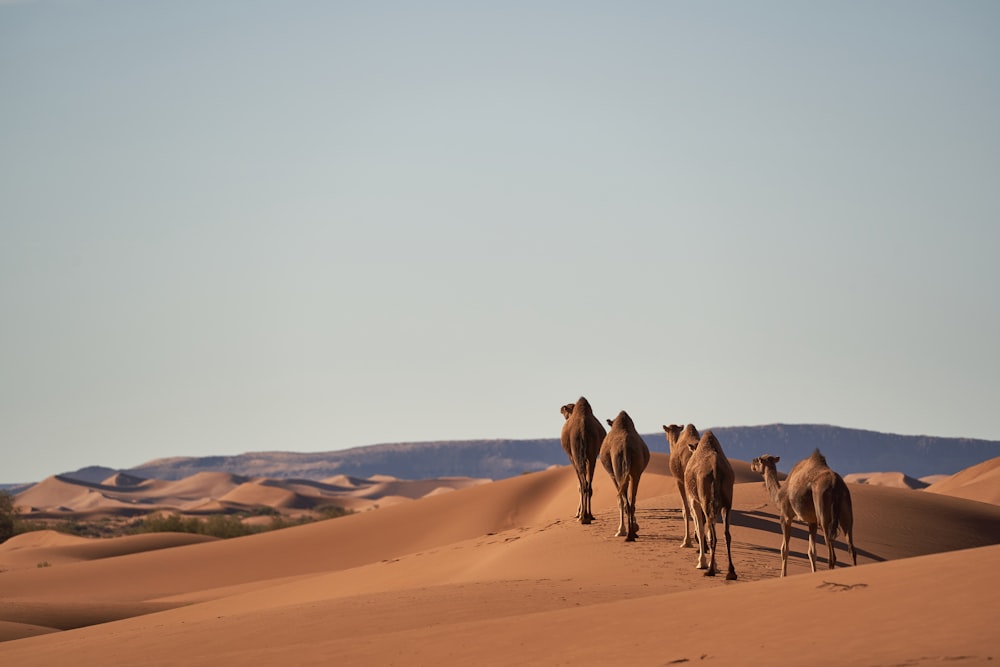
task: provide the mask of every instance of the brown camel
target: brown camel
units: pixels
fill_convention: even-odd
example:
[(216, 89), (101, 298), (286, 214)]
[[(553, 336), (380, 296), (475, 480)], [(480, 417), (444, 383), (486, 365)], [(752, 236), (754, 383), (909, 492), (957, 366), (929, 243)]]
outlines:
[(650, 457), (649, 448), (637, 431), (631, 418), (625, 411), (621, 411), (613, 422), (609, 420), (611, 427), (604, 439), (599, 454), (600, 460), (615, 484), (617, 491), (620, 513), (620, 523), (616, 536), (626, 536), (626, 541), (635, 541), (639, 527), (635, 519), (637, 491), (641, 476), (648, 464)]
[(730, 516), (732, 508), (735, 474), (714, 433), (710, 430), (704, 433), (698, 443), (689, 444), (692, 455), (685, 469), (685, 481), (687, 494), (697, 530), (699, 553), (696, 569), (707, 569), (705, 576), (716, 576), (716, 548), (717, 544), (716, 523), (720, 514), (723, 522), (729, 564), (726, 580), (737, 580), (731, 554)]
[(561, 411), (565, 419), (561, 434), (561, 443), (578, 477), (580, 499), (576, 515), (582, 524), (589, 524), (594, 519), (591, 511), (592, 483), (598, 454), (605, 435), (605, 429), (594, 415), (591, 407), (586, 398), (580, 397), (576, 403), (562, 406)]
[(691, 517), (685, 485), (684, 472), (687, 463), (691, 457), (692, 451), (688, 445), (695, 444), (700, 440), (700, 436), (694, 424), (689, 424), (684, 427), (673, 424), (663, 427), (670, 450), (669, 468), (676, 481), (681, 500), (682, 513), (684, 522), (684, 535), (681, 545), (682, 549), (692, 547), (690, 525)]
[(857, 556), (853, 541), (853, 508), (849, 489), (839, 474), (830, 469), (824, 456), (816, 449), (810, 457), (797, 463), (787, 477), (785, 486), (781, 487), (777, 476), (776, 465), (780, 457), (764, 454), (751, 462), (751, 469), (763, 475), (765, 485), (779, 510), (782, 534), (781, 555), (781, 577), (787, 576), (787, 562), (792, 521), (797, 519), (807, 524), (809, 529), (809, 543), (808, 554), (812, 572), (816, 572), (816, 540), (817, 526), (823, 531), (829, 553), (828, 565), (831, 570), (836, 566), (835, 542), (838, 526), (844, 531), (853, 563), (857, 566)]

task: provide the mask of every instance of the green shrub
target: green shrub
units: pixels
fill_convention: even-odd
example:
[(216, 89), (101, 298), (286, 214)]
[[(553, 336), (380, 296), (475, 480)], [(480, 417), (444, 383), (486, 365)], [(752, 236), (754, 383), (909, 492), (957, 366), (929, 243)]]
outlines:
[(171, 532), (190, 533), (201, 533), (201, 521), (195, 517), (185, 518), (175, 514), (153, 514), (145, 517), (132, 526), (132, 532), (137, 533)]
[(354, 513), (354, 511), (337, 505), (322, 505), (315, 508), (315, 511), (321, 515), (325, 519), (336, 518), (349, 515)]
[(239, 516), (218, 514), (210, 516), (202, 522), (201, 531), (204, 534), (226, 539), (248, 535), (261, 531), (261, 529), (244, 524)]
[(4, 542), (15, 534), (15, 522), (17, 515), (17, 509), (14, 504), (14, 498), (7, 490), (0, 490), (0, 543)]

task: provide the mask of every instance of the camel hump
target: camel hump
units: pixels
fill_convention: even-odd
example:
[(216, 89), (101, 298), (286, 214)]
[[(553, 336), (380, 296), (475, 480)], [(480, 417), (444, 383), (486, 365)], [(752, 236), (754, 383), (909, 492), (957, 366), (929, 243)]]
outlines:
[(619, 427), (628, 430), (634, 430), (634, 424), (631, 418), (626, 411), (622, 410), (619, 413), (611, 424), (612, 428)]
[(826, 459), (824, 455), (820, 452), (819, 448), (815, 448), (809, 459), (816, 463), (824, 466), (829, 467)]
[(712, 430), (706, 430), (701, 439), (701, 440), (705, 442), (707, 446), (717, 451), (721, 451), (721, 444), (716, 436)]
[(712, 430), (706, 430), (698, 440), (689, 440), (688, 445), (689, 449), (693, 452), (700, 450), (707, 451), (722, 452), (721, 445)]
[(576, 403), (573, 412), (580, 411), (580, 414), (587, 415), (592, 415), (593, 411), (591, 406), (589, 402), (586, 398), (581, 396)]

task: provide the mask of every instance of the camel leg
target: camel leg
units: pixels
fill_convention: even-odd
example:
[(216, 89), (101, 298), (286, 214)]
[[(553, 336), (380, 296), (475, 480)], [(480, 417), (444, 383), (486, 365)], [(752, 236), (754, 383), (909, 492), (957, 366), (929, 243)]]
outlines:
[(706, 527), (704, 519), (699, 508), (697, 508), (692, 501), (691, 506), (691, 512), (694, 518), (696, 533), (699, 537), (698, 544), (698, 557), (696, 569), (706, 569), (708, 566), (705, 551), (706, 545), (706, 541), (704, 533)]
[(811, 570), (814, 574), (817, 570), (816, 565), (816, 540), (817, 524), (813, 523), (809, 525), (809, 534), (808, 555), (811, 567)]
[(615, 536), (620, 537), (625, 536), (629, 533), (626, 529), (627, 511), (625, 494), (619, 496), (618, 501), (620, 513), (620, 523)]
[(591, 512), (591, 504), (590, 499), (592, 494), (592, 490), (590, 482), (587, 482), (581, 494), (581, 512), (580, 523), (585, 525), (591, 523), (593, 519), (593, 516)]
[(635, 500), (639, 493), (639, 481), (634, 477), (629, 480), (629, 485), (630, 489), (626, 489), (625, 494), (632, 498), (627, 501), (628, 513), (628, 535), (625, 539), (626, 542), (635, 542), (636, 535), (639, 533), (639, 525), (635, 519)]
[(681, 544), (681, 548), (692, 548), (690, 524), (691, 522), (691, 515), (684, 483), (684, 480), (677, 480), (677, 484), (682, 504), (682, 510), (684, 529), (684, 536)]
[(581, 524), (587, 524), (591, 523), (592, 517), (589, 511), (589, 505), (588, 494), (590, 490), (590, 486), (585, 471), (577, 470), (580, 494), (579, 510), (577, 516)]
[(582, 486), (582, 491), (580, 499), (580, 509), (582, 518), (579, 523), (587, 524), (594, 520), (594, 514), (590, 508), (590, 502), (594, 495), (594, 472), (589, 465), (580, 478)]
[(848, 545), (848, 550), (852, 558), (853, 565), (857, 566), (857, 553), (853, 542), (853, 538), (852, 529), (845, 532)]
[(728, 571), (726, 577), (727, 580), (736, 580), (737, 576), (732, 562), (731, 549), (730, 516), (730, 510), (723, 508), (724, 533), (726, 541), (728, 565)]
[(634, 503), (629, 501), (626, 498), (626, 515), (625, 519), (627, 522), (628, 527), (626, 539), (627, 542), (635, 541), (637, 535), (636, 530), (636, 525), (634, 517), (635, 509)]
[(791, 521), (783, 518), (781, 521), (782, 534), (781, 553), (781, 577), (787, 576), (787, 565), (789, 549), (789, 544), (791, 532)]
[(716, 517), (706, 517), (707, 531), (705, 538), (708, 543), (709, 553), (709, 564), (705, 576), (715, 577), (717, 571), (716, 564), (717, 536)]
[(833, 570), (836, 566), (835, 541), (834, 535), (835, 529), (827, 529), (825, 532), (825, 538), (828, 548), (828, 568)]
[(629, 512), (630, 528), (633, 538), (634, 539), (638, 532), (639, 528), (636, 518), (637, 490), (638, 489), (639, 479), (633, 476), (630, 480), (630, 493)]

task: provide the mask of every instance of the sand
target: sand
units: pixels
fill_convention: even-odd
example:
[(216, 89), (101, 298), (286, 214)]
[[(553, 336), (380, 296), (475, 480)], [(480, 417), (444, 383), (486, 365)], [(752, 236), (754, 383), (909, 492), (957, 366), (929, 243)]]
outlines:
[[(167, 534), (87, 541), (51, 533), (18, 536), (0, 548), (0, 660), (9, 665), (234, 665), (238, 664), (353, 665), (527, 664), (732, 665), (857, 664), (861, 665), (996, 664), (1000, 658), (998, 576), (995, 566), (1000, 558), (1000, 508), (989, 499), (992, 486), (983, 484), (981, 499), (878, 485), (851, 484), (856, 516), (857, 567), (839, 547), (837, 569), (809, 572), (804, 526), (795, 526), (787, 578), (780, 579), (776, 512), (759, 479), (737, 460), (732, 552), (739, 581), (705, 577), (695, 568), (696, 550), (678, 548), (683, 530), (676, 486), (666, 473), (666, 455), (656, 454), (639, 488), (639, 540), (629, 544), (614, 536), (619, 514), (604, 470), (595, 477), (594, 523), (585, 527), (572, 520), (578, 498), (574, 474), (566, 467), (446, 491), (428, 483), (422, 496), (346, 517), (225, 541)], [(969, 496), (981, 487), (966, 478), (961, 486)], [(352, 479), (326, 481), (357, 491)]]

